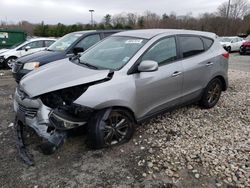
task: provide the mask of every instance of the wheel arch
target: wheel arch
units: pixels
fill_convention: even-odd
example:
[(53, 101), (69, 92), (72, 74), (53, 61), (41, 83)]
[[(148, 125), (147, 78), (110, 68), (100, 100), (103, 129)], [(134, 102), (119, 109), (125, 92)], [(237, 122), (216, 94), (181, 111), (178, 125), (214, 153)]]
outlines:
[(215, 79), (219, 79), (222, 83), (222, 91), (226, 91), (228, 86), (227, 85), (226, 79), (221, 75), (218, 75), (216, 76), (212, 79), (211, 80)]
[(13, 58), (17, 59), (18, 57), (14, 55), (12, 55), (8, 57), (5, 59), (7, 60), (11, 58)]

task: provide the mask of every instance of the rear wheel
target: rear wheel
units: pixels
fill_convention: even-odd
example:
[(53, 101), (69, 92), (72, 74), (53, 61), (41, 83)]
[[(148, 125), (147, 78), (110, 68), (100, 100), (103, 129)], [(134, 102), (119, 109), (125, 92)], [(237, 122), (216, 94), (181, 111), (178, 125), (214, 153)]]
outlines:
[(201, 106), (208, 109), (214, 107), (217, 103), (218, 102), (221, 95), (222, 89), (222, 83), (220, 79), (216, 78), (212, 80), (211, 80), (205, 89), (201, 100), (200, 103)]
[(134, 130), (134, 121), (132, 116), (128, 111), (121, 109), (108, 109), (106, 110), (97, 112), (94, 116), (90, 119), (88, 127), (88, 135), (89, 139), (88, 139), (90, 147), (94, 148), (99, 149), (99, 148), (108, 147), (124, 143), (128, 141), (129, 141), (133, 134)]

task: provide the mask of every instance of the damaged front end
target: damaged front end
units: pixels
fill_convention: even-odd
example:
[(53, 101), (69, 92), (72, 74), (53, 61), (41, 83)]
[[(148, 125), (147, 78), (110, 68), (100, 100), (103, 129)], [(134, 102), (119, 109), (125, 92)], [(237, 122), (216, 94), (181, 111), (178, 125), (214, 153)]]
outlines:
[(62, 146), (65, 141), (67, 137), (67, 131), (84, 125), (88, 122), (89, 118), (94, 111), (94, 109), (74, 103), (74, 101), (78, 98), (92, 85), (100, 83), (107, 81), (111, 79), (114, 73), (110, 73), (105, 79), (71, 87), (61, 89), (47, 93), (31, 98), (24, 92), (20, 86), (16, 89), (14, 100), (14, 108), (16, 115), (15, 127), (17, 138), (18, 144), (17, 144), (20, 155), (26, 164), (30, 165), (34, 164), (33, 160), (26, 147), (23, 138), (23, 127), (28, 126), (32, 128), (44, 141), (45, 145), (50, 147), (45, 147), (47, 151), (42, 151), (46, 154), (52, 153), (61, 146)]

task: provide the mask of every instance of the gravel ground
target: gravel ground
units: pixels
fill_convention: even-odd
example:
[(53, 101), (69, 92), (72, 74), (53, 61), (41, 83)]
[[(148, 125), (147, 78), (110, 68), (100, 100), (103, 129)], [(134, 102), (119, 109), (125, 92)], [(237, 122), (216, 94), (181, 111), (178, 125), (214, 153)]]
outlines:
[(7, 71), (0, 71), (0, 183), (0, 187), (132, 187), (146, 187), (191, 188), (240, 187), (250, 187), (250, 73), (231, 69), (229, 75), (230, 87), (222, 96), (217, 106), (209, 110), (202, 110), (197, 105), (193, 105), (175, 110), (158, 117), (138, 127), (133, 139), (128, 143), (114, 148), (92, 151), (85, 147), (85, 135), (77, 135), (67, 141), (65, 145), (54, 154), (49, 156), (42, 155), (35, 146), (30, 148), (36, 163), (35, 167), (28, 167), (21, 162), (16, 151), (12, 124), (13, 120), (12, 101), (11, 95), (15, 87), (14, 82)]

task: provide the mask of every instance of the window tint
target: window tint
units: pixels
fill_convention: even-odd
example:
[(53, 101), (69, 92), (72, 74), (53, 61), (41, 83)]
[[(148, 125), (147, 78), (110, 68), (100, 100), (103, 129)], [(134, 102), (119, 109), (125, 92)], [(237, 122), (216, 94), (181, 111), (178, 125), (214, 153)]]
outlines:
[(174, 37), (169, 37), (171, 38), (166, 38), (158, 42), (152, 47), (143, 55), (142, 60), (152, 60), (158, 62), (158, 64), (163, 64), (177, 59), (177, 53), (176, 46), (176, 42)]
[(43, 41), (33, 41), (35, 42), (31, 42), (22, 47), (22, 51), (23, 50), (28, 46), (32, 49), (37, 48), (43, 48), (44, 46), (43, 45)]
[(195, 55), (196, 55), (205, 51), (204, 48), (202, 40), (198, 37), (188, 36), (182, 36), (178, 37), (180, 38), (180, 43), (182, 51), (183, 56), (184, 58), (189, 57)]
[(100, 37), (99, 34), (94, 34), (96, 35), (91, 35), (86, 37), (79, 42), (76, 46), (76, 47), (80, 47), (84, 49), (85, 50), (86, 50), (93, 45), (100, 41)]
[(45, 40), (45, 47), (49, 47), (50, 45), (54, 43), (55, 42), (51, 40), (47, 40), (46, 42)]
[(202, 37), (202, 39), (204, 43), (206, 50), (210, 48), (212, 46), (213, 42), (213, 40), (209, 38)]

